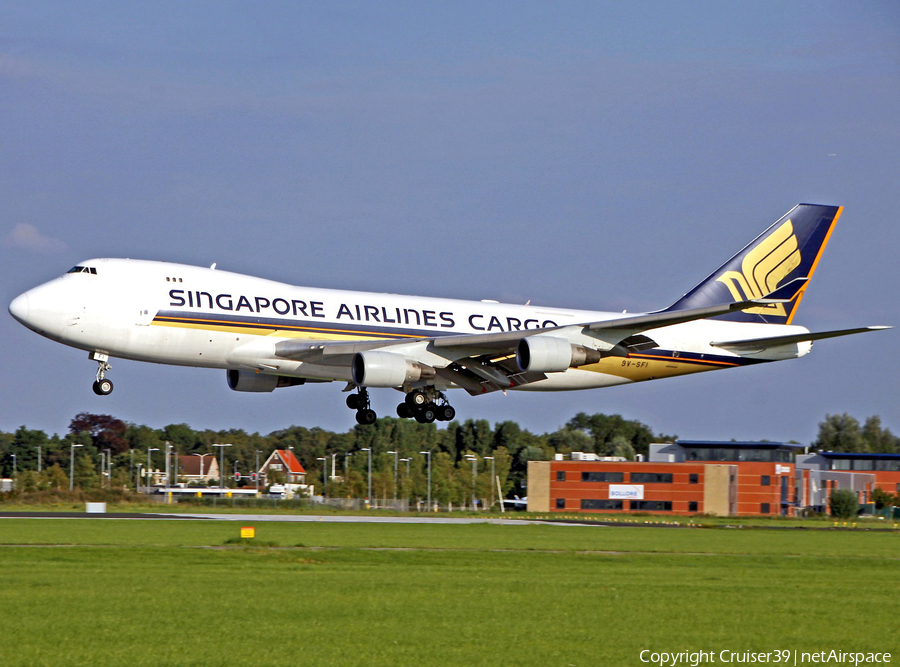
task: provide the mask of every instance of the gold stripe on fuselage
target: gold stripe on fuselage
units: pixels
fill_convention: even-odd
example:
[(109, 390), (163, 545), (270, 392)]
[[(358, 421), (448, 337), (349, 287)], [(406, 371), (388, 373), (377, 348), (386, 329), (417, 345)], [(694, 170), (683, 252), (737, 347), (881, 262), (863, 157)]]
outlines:
[(291, 330), (255, 324), (251, 326), (243, 326), (237, 323), (211, 320), (203, 321), (194, 321), (155, 319), (151, 325), (159, 326), (197, 330), (248, 335), (308, 340), (338, 340), (343, 341), (366, 340), (374, 340), (388, 338), (411, 339), (421, 339), (421, 335), (397, 334), (382, 334), (355, 332), (337, 329), (306, 327)]
[(657, 356), (649, 355), (634, 355), (626, 358), (616, 357), (607, 357), (597, 363), (581, 367), (578, 369), (624, 378), (635, 382), (683, 375), (737, 366), (738, 364), (720, 361), (708, 360), (701, 360), (681, 361), (677, 358)]

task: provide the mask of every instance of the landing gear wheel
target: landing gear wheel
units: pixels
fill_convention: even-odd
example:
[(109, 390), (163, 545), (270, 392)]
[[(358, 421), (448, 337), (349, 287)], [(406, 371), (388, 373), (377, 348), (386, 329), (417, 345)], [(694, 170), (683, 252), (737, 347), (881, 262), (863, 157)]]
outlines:
[(451, 421), (454, 419), (456, 412), (454, 408), (449, 405), (444, 405), (436, 408), (436, 418), (441, 421)]
[(112, 382), (107, 379), (101, 379), (93, 383), (92, 388), (95, 394), (103, 396), (108, 395), (112, 392), (114, 387)]
[(98, 352), (90, 352), (89, 358), (98, 362), (98, 367), (92, 388), (95, 394), (103, 396), (108, 395), (113, 391), (113, 383), (109, 380), (105, 378), (106, 373), (112, 369), (108, 361), (109, 358), (107, 354)]
[(398, 405), (396, 410), (397, 414), (400, 418), (410, 418), (414, 416), (414, 412), (406, 402), (403, 402)]
[(377, 416), (374, 410), (368, 409), (362, 409), (356, 412), (356, 420), (358, 424), (363, 425), (368, 425), (372, 424), (377, 420)]
[(428, 403), (428, 398), (424, 391), (414, 390), (406, 395), (405, 401), (407, 405), (413, 408), (420, 408), (424, 406)]
[(353, 410), (357, 410), (362, 407), (363, 407), (360, 395), (358, 394), (349, 394), (346, 399), (346, 403), (347, 407)]
[(417, 411), (415, 417), (419, 423), (433, 423), (437, 417), (435, 404), (428, 403)]

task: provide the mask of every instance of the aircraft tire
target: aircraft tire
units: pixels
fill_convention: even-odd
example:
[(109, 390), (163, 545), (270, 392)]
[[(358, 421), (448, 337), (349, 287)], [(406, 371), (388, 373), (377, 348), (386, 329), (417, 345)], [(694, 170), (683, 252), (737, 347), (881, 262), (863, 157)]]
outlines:
[(421, 408), (427, 404), (428, 400), (426, 394), (420, 390), (415, 390), (406, 395), (405, 401), (411, 408)]
[(450, 421), (454, 419), (456, 412), (454, 408), (449, 405), (445, 405), (437, 408), (437, 418), (442, 421)]
[(409, 406), (406, 402), (403, 402), (398, 405), (396, 410), (397, 414), (400, 418), (410, 418), (414, 416), (413, 410)]
[(433, 423), (437, 417), (437, 412), (435, 406), (432, 404), (427, 404), (416, 412), (416, 420), (422, 423)]
[(358, 394), (349, 394), (346, 399), (346, 403), (347, 407), (353, 410), (357, 410), (361, 407), (360, 402), (360, 398)]
[(376, 421), (377, 417), (376, 413), (370, 409), (362, 409), (357, 411), (356, 418), (357, 422), (361, 425), (371, 425)]
[(108, 395), (112, 393), (114, 387), (112, 382), (108, 379), (104, 379), (99, 381), (95, 381), (92, 386), (92, 388), (95, 394), (102, 396)]

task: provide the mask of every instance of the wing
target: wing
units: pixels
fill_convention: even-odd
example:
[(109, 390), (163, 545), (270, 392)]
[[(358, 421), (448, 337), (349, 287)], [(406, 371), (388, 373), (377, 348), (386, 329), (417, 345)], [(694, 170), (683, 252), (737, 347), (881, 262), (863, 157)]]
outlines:
[(321, 365), (349, 366), (356, 354), (383, 348), (434, 368), (436, 376), (446, 383), (460, 386), (473, 395), (519, 386), (547, 378), (545, 372), (521, 370), (516, 361), (516, 348), (523, 339), (543, 334), (566, 339), (579, 346), (591, 363), (605, 356), (626, 356), (631, 352), (654, 347), (656, 342), (642, 333), (653, 329), (726, 314), (771, 303), (783, 303), (795, 298), (806, 284), (806, 279), (797, 279), (762, 298), (691, 309), (661, 311), (653, 313), (574, 325), (495, 333), (454, 335), (409, 340), (381, 339), (351, 342), (333, 341), (283, 341), (276, 344), (275, 355), (280, 358)]

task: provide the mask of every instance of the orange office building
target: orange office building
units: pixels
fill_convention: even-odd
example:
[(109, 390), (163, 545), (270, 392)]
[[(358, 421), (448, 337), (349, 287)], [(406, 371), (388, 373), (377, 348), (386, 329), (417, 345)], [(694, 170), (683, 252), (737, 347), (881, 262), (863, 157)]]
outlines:
[(608, 513), (649, 512), (682, 515), (701, 513), (720, 515), (792, 515), (798, 503), (798, 478), (795, 471), (794, 455), (804, 447), (781, 443), (684, 441), (652, 444), (648, 461), (626, 461), (594, 458), (576, 453), (568, 460), (529, 461), (528, 478), (528, 510), (538, 512), (585, 512)]

